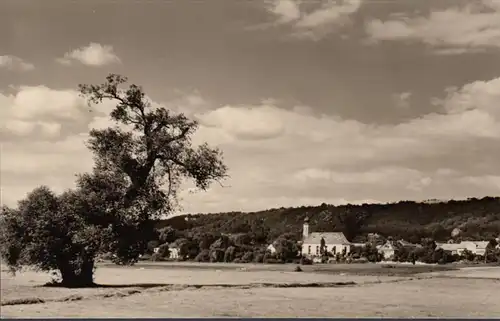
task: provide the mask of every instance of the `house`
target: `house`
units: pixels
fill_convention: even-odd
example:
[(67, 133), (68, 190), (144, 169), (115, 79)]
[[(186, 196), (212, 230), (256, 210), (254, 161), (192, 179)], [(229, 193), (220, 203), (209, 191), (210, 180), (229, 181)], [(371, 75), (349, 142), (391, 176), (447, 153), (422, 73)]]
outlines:
[(277, 253), (276, 252), (276, 249), (274, 245), (275, 244), (269, 244), (266, 249), (266, 251), (268, 251), (273, 254)]
[(385, 260), (393, 258), (395, 253), (396, 247), (391, 241), (387, 241), (385, 244), (381, 245), (379, 245), (376, 247), (378, 251), (383, 257)]
[[(180, 251), (179, 247), (176, 246), (172, 244), (171, 244), (168, 246), (169, 250), (169, 259), (178, 259), (179, 257), (179, 251)], [(160, 248), (161, 247), (155, 247), (153, 250), (154, 253), (158, 253)]]
[(450, 252), (453, 255), (458, 254), (460, 255), (463, 251), (465, 248), (463, 245), (455, 243), (437, 243), (437, 249), (442, 249), (442, 250)]
[(172, 259), (178, 259), (179, 257), (180, 248), (176, 246), (170, 245), (169, 246), (169, 258)]
[(320, 251), (322, 240), (324, 240), (325, 250), (335, 255), (338, 253), (343, 254), (341, 253), (349, 254), (351, 250), (351, 244), (346, 238), (343, 233), (339, 232), (317, 232), (309, 233), (309, 226), (308, 219), (307, 216), (303, 224), (302, 247), (302, 254), (306, 256), (312, 257), (321, 255)]
[(410, 248), (415, 248), (420, 247), (422, 246), (418, 244), (414, 244), (401, 239), (402, 240), (394, 241), (388, 241), (382, 245), (379, 245), (376, 247), (378, 251), (382, 255), (385, 260), (394, 258), (395, 253), (396, 249), (399, 247)]
[(437, 243), (437, 247), (442, 249), (446, 251), (450, 251), (453, 255), (454, 254), (462, 255), (465, 250), (477, 255), (485, 256), (486, 248), (490, 242), (486, 241), (463, 241), (459, 243)]

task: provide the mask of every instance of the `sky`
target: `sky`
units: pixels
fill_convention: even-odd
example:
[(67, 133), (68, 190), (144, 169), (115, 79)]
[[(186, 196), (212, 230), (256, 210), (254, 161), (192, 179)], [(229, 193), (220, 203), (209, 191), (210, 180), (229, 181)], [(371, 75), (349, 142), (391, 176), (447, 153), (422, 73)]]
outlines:
[(215, 184), (206, 192), (195, 191), (187, 185), (180, 195), (182, 207), (178, 212), (203, 213), (226, 211), (252, 211), (278, 207), (329, 204), (392, 202), (403, 200), (457, 199), (500, 195), (500, 0), (169, 0), (130, 1), (2, 0), (0, 6), (0, 72), (1, 202), (12, 207), (36, 186), (47, 185), (58, 193), (74, 186), (75, 175), (92, 169), (92, 156), (84, 145), (89, 129), (110, 125), (106, 115), (113, 107), (109, 102), (89, 108), (77, 94), (78, 83), (100, 84), (109, 73), (121, 74), (142, 87), (153, 102), (197, 120), (201, 126), (192, 143), (206, 142), (223, 150), (230, 177), (221, 185)]

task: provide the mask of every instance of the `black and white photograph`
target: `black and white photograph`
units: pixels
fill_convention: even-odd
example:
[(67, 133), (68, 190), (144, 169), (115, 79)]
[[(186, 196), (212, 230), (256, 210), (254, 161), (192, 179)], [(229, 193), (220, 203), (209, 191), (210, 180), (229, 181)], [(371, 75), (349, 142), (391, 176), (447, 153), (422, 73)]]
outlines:
[(500, 318), (500, 0), (0, 0), (0, 316), (4, 318)]

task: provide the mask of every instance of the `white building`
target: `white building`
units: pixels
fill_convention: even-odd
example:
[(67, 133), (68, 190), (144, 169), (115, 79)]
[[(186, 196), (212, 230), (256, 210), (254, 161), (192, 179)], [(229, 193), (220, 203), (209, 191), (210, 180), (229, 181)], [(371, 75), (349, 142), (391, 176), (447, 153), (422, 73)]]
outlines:
[(385, 260), (391, 259), (394, 257), (396, 248), (394, 244), (392, 242), (388, 241), (382, 245), (376, 246), (376, 247), (378, 251), (382, 256)]
[(306, 218), (304, 222), (303, 229), (302, 254), (308, 256), (312, 256), (312, 257), (321, 255), (320, 251), (322, 239), (324, 240), (325, 246), (325, 250), (335, 255), (338, 253), (342, 254), (345, 250), (345, 254), (349, 254), (351, 250), (351, 244), (346, 238), (343, 233), (339, 232), (316, 232), (310, 233), (309, 230), (308, 218)]
[(476, 255), (485, 256), (486, 248), (490, 241), (463, 241), (459, 243), (437, 243), (437, 247), (442, 249), (446, 251), (450, 251), (452, 254), (456, 254), (461, 255), (466, 250), (467, 250)]
[(402, 240), (394, 241), (388, 240), (382, 245), (380, 245), (376, 246), (378, 252), (382, 255), (384, 260), (394, 259), (395, 252), (398, 247), (413, 248), (419, 248), (422, 246), (419, 244), (413, 244), (401, 239)]
[(273, 254), (277, 253), (276, 252), (276, 249), (274, 245), (275, 244), (269, 244), (266, 249), (268, 251)]
[(178, 247), (172, 246), (170, 244), (169, 249), (169, 258), (172, 259), (177, 259), (179, 258), (179, 254), (180, 250)]
[[(167, 246), (169, 247), (169, 259), (178, 259), (179, 257), (179, 248), (171, 244), (171, 245)], [(158, 253), (160, 248), (161, 247), (157, 247), (153, 249), (154, 254), (155, 253)]]

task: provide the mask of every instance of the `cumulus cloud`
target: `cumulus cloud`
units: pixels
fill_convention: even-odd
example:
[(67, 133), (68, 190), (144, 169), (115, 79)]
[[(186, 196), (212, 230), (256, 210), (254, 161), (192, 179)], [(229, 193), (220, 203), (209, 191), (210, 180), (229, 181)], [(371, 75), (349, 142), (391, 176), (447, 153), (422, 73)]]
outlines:
[[(496, 195), (500, 192), (500, 175), (497, 167), (499, 152), (491, 147), (500, 144), (500, 78), (487, 81), (477, 81), (458, 88), (450, 88), (433, 102), (441, 107), (441, 112), (429, 114), (397, 124), (387, 125), (367, 124), (330, 115), (318, 115), (310, 108), (302, 106), (286, 109), (278, 107), (273, 100), (267, 100), (258, 105), (216, 105), (205, 100), (198, 94), (188, 94), (162, 104), (176, 111), (183, 111), (200, 122), (200, 129), (193, 139), (194, 144), (206, 141), (223, 149), (231, 178), (222, 186), (214, 185), (207, 193), (193, 193), (188, 184), (182, 195), (185, 212), (207, 212), (237, 210), (256, 210), (273, 207), (321, 204), (325, 202), (334, 204), (395, 201), (402, 199), (437, 199), (473, 197)], [(90, 155), (83, 145), (89, 128), (109, 126), (109, 120), (95, 108), (89, 113), (74, 92), (55, 90), (44, 87), (21, 87), (15, 95), (0, 97), (0, 104), (11, 106), (2, 116), (9, 124), (1, 134), (3, 142), (2, 171), (3, 199), (6, 204), (12, 204), (32, 188), (40, 184), (48, 184), (58, 191), (73, 185), (75, 173), (90, 169), (92, 163)], [(113, 106), (109, 104), (98, 108), (107, 113)], [(35, 129), (39, 121), (44, 123), (43, 128)], [(20, 141), (19, 136), (29, 138)]]
[(393, 16), (386, 20), (375, 19), (368, 22), (365, 30), (373, 41), (414, 41), (421, 42), (430, 46), (436, 54), (448, 55), (472, 52), (479, 52), (489, 49), (500, 49), (500, 7), (497, 0), (485, 0), (477, 2), (472, 2), (464, 6), (455, 6), (444, 10), (432, 11), (426, 16), (405, 17), (401, 16)]
[(96, 67), (116, 63), (121, 63), (120, 58), (116, 55), (112, 46), (108, 45), (103, 45), (96, 43), (91, 43), (87, 46), (84, 46), (73, 50), (64, 54), (63, 58), (57, 58), (56, 61), (61, 64), (66, 65), (70, 65), (75, 62), (79, 62), (85, 65)]
[(350, 16), (358, 11), (362, 4), (362, 0), (322, 1), (310, 2), (295, 0), (273, 0), (267, 4), (266, 8), (276, 19), (273, 23), (264, 25), (264, 27), (285, 25), (291, 28), (293, 37), (306, 38), (317, 40), (350, 22)]
[(2, 125), (0, 129), (0, 133), (3, 141), (28, 139), (32, 140), (41, 139), (56, 138), (61, 134), (63, 130), (68, 134), (72, 132), (77, 132), (86, 126), (86, 121), (91, 117), (89, 108), (83, 100), (79, 97), (77, 92), (72, 90), (56, 90), (43, 86), (23, 86), (18, 88), (16, 93), (8, 95), (0, 94), (0, 114)]
[(0, 58), (0, 68), (6, 69), (14, 71), (30, 71), (36, 68), (33, 64), (29, 63), (18, 57), (10, 55), (1, 55)]

